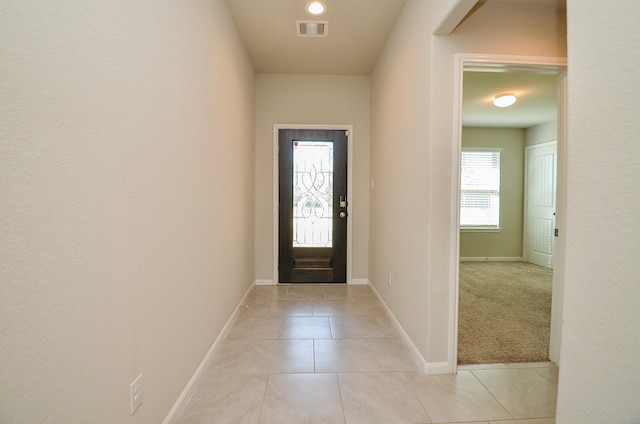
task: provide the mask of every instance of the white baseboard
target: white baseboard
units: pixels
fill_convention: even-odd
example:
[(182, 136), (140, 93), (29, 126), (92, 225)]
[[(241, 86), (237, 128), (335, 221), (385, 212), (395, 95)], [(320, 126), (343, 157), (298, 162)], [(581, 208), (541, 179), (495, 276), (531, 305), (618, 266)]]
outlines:
[(524, 257), (460, 257), (460, 262), (481, 262), (492, 261), (509, 262), (513, 261), (514, 262), (520, 262), (524, 261)]
[[(266, 285), (273, 285), (277, 284), (273, 281), (275, 280), (262, 279), (258, 279), (253, 283), (257, 286)], [(362, 279), (352, 278), (351, 282), (348, 284), (355, 285), (368, 285), (370, 280), (366, 279)]]
[(426, 363), (426, 369), (425, 373), (434, 375), (439, 374), (452, 374), (452, 365), (448, 362), (432, 362), (430, 363)]
[(231, 328), (232, 324), (238, 313), (240, 306), (244, 304), (247, 296), (255, 284), (254, 282), (247, 290), (216, 339), (212, 345), (194, 374), (178, 398), (176, 402), (164, 420), (162, 424), (173, 424), (182, 412), (188, 403), (200, 379), (209, 366), (215, 350)]
[(399, 333), (401, 337), (409, 347), (411, 351), (415, 361), (419, 368), (423, 373), (427, 373), (428, 369), (428, 364), (402, 326), (396, 318), (373, 285), (369, 284), (374, 293), (383, 306), (393, 325)]
[(393, 314), (380, 295), (372, 284), (369, 284), (374, 293), (383, 306), (394, 326), (410, 349), (419, 368), (423, 373), (435, 375), (438, 374), (451, 374), (453, 367), (449, 362), (427, 362), (417, 348), (402, 326)]

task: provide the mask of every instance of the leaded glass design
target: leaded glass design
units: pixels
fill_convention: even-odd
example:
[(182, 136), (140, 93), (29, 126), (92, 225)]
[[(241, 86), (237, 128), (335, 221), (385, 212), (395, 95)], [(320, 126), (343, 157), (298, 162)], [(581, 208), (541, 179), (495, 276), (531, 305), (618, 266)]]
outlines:
[(327, 141), (293, 141), (293, 247), (332, 247), (332, 240), (333, 230), (332, 226), (333, 210), (333, 142)]

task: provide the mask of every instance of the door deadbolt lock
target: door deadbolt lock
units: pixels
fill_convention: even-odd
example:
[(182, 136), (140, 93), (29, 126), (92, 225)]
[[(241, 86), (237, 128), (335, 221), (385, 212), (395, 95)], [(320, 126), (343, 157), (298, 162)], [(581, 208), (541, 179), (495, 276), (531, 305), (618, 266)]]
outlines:
[(346, 196), (340, 196), (339, 201), (340, 208), (346, 208), (348, 206), (348, 202), (346, 200)]

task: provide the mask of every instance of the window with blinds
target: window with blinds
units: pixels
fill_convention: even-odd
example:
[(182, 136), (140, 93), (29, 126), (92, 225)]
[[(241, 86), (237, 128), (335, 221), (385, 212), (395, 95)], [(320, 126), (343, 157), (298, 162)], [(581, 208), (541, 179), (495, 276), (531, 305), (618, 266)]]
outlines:
[(493, 228), (499, 228), (500, 196), (500, 180), (501, 148), (463, 148), (461, 158), (461, 188), (460, 211), (460, 227)]

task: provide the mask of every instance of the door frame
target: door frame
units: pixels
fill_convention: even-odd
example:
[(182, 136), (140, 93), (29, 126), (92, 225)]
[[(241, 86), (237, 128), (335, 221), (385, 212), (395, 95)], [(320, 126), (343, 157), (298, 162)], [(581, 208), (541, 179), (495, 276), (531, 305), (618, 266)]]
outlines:
[(555, 251), (556, 268), (553, 275), (551, 327), (549, 354), (551, 360), (559, 364), (560, 341), (563, 294), (564, 239), (562, 235), (565, 214), (564, 205), (566, 181), (564, 177), (566, 166), (566, 146), (567, 94), (566, 74), (567, 62), (566, 58), (551, 57), (475, 54), (456, 54), (454, 58), (453, 93), (452, 163), (451, 201), (450, 270), (449, 326), (448, 331), (449, 340), (448, 359), (450, 372), (457, 373), (459, 292), (460, 230), (459, 220), (460, 208), (460, 159), (462, 144), (462, 111), (463, 77), (465, 68), (475, 65), (479, 68), (512, 70), (551, 71), (556, 73), (560, 82), (558, 86), (558, 120), (557, 141), (558, 150), (557, 163), (558, 169), (557, 173), (556, 228), (560, 228), (560, 237), (556, 240)]
[(273, 284), (278, 284), (279, 278), (278, 264), (279, 260), (279, 156), (278, 152), (279, 148), (278, 135), (281, 129), (305, 130), (309, 129), (326, 130), (341, 130), (348, 131), (347, 138), (347, 198), (348, 202), (347, 211), (348, 215), (347, 224), (347, 247), (346, 270), (346, 280), (347, 284), (352, 284), (352, 236), (353, 226), (352, 221), (354, 217), (352, 212), (353, 198), (352, 176), (353, 170), (353, 125), (335, 124), (273, 124), (273, 131), (272, 161), (273, 171), (273, 221)]

